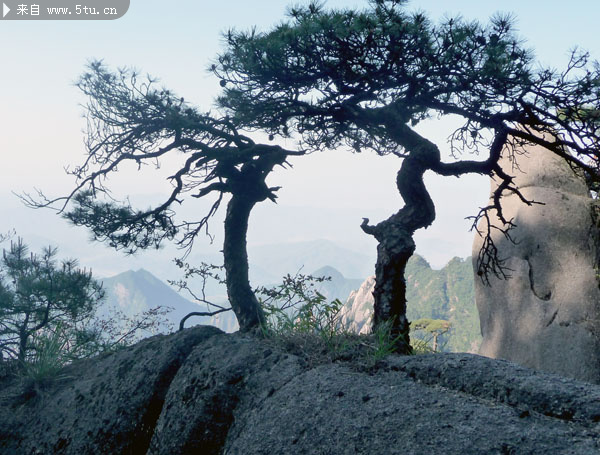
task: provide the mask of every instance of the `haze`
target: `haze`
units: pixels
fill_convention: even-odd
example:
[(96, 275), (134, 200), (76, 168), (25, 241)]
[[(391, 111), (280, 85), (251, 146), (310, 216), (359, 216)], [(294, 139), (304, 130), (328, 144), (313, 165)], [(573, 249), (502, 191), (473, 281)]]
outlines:
[[(74, 183), (62, 168), (79, 164), (83, 158), (83, 99), (73, 84), (90, 59), (102, 59), (111, 67), (134, 67), (159, 78), (163, 84), (207, 111), (220, 88), (217, 80), (205, 70), (221, 48), (220, 34), (229, 27), (266, 29), (282, 20), (288, 2), (271, 0), (258, 2), (235, 0), (216, 2), (181, 1), (172, 3), (145, 0), (132, 3), (129, 12), (121, 19), (107, 22), (71, 21), (0, 21), (0, 146), (3, 162), (0, 184), (0, 208), (4, 214), (0, 233), (14, 228), (34, 249), (50, 243), (58, 246), (63, 254), (80, 258), (82, 265), (91, 265), (99, 275), (108, 275), (162, 261), (169, 262), (178, 253), (171, 248), (127, 258), (101, 245), (89, 243), (89, 234), (82, 228), (74, 228), (48, 210), (33, 211), (24, 207), (13, 194), (41, 189), (50, 196), (63, 195)], [(386, 218), (401, 207), (402, 203), (395, 188), (395, 175), (400, 165), (398, 158), (336, 151), (303, 157), (292, 162), (295, 168), (277, 171), (271, 179), (272, 184), (282, 186), (278, 205), (263, 203), (253, 212), (248, 240), (251, 246), (321, 239), (327, 239), (352, 250), (375, 257), (375, 242), (358, 228), (363, 216), (374, 222)], [(505, 1), (501, 2), (462, 1), (444, 2), (430, 0), (409, 2), (408, 9), (424, 9), (434, 21), (446, 14), (484, 21), (497, 10), (515, 14), (519, 31), (543, 65), (565, 67), (570, 49), (577, 45), (591, 52), (592, 56), (600, 57), (600, 45), (595, 34), (600, 6), (592, 2), (542, 2)], [(485, 177), (467, 177), (460, 180), (428, 176), (430, 190), (437, 207), (437, 219), (432, 227), (416, 234), (417, 251), (438, 268), (454, 256), (467, 257), (470, 253), (473, 233), (469, 232), (470, 222), (463, 219), (487, 201), (489, 182)], [(131, 195), (133, 200), (147, 206), (169, 187), (151, 172), (117, 174), (112, 185), (118, 195)], [(420, 130), (441, 147), (453, 123), (432, 121), (422, 126)], [(211, 230), (218, 235), (213, 245), (201, 238), (195, 248), (196, 254), (214, 256), (220, 248), (221, 219), (214, 219)], [(366, 1), (329, 0), (329, 7), (366, 7)], [(185, 207), (185, 213), (192, 216), (203, 208), (200, 203), (198, 208)], [(148, 267), (162, 279), (173, 277)]]

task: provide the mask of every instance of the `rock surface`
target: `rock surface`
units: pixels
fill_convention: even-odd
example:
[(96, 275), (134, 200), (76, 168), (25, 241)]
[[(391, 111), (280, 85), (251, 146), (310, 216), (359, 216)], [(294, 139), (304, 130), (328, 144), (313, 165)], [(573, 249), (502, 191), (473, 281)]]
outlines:
[(377, 370), (360, 371), (345, 362), (310, 367), (301, 358), (281, 351), (276, 345), (241, 334), (225, 334), (214, 328), (199, 326), (171, 336), (157, 336), (116, 353), (71, 365), (63, 376), (32, 396), (16, 393), (21, 386), (14, 380), (3, 379), (0, 412), (0, 454), (61, 454), (377, 454), (588, 454), (600, 453), (600, 387), (539, 372), (510, 363), (468, 354), (447, 354), (407, 357), (390, 356), (379, 364)]
[(38, 391), (21, 392), (22, 385), (16, 383), (2, 384), (0, 397), (3, 406), (0, 412), (0, 453), (31, 454), (112, 454), (145, 453), (154, 432), (154, 427), (163, 407), (165, 396), (173, 378), (194, 347), (221, 331), (213, 327), (205, 327), (200, 330), (185, 331), (172, 336), (155, 336), (114, 354), (79, 362), (70, 366), (51, 384)]
[(375, 285), (375, 277), (374, 275), (367, 278), (358, 289), (351, 292), (340, 313), (340, 322), (343, 327), (356, 333), (367, 334), (371, 329), (371, 321), (373, 313), (374, 298), (373, 293)]
[[(533, 146), (527, 149), (527, 155), (517, 156), (518, 168), (505, 155), (500, 161), (502, 168), (515, 178), (515, 182), (526, 198), (545, 204), (526, 207), (515, 194), (502, 198), (505, 218), (517, 225), (510, 231), (515, 244), (496, 231), (492, 237), (511, 277), (507, 280), (490, 277), (490, 287), (476, 278), (475, 295), (480, 318), (483, 341), (479, 353), (485, 356), (511, 360), (529, 367), (600, 384), (600, 293), (597, 274), (599, 253), (597, 209), (597, 202), (590, 197), (584, 181), (572, 172), (565, 162), (541, 147)], [(476, 235), (473, 247), (474, 259), (482, 244), (482, 239)], [(501, 227), (501, 222), (494, 217), (493, 223)]]

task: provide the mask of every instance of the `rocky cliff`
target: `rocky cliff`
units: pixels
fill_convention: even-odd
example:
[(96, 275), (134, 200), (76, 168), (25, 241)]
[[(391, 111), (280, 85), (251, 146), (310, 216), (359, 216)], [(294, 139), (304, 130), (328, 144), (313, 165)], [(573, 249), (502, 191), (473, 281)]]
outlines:
[(268, 342), (237, 333), (228, 335), (213, 327), (199, 326), (173, 335), (153, 337), (115, 353), (69, 365), (59, 377), (42, 385), (28, 386), (11, 377), (0, 378), (0, 454), (247, 454), (448, 454), (600, 454), (600, 387), (533, 371), (510, 363), (467, 354), (445, 354), (405, 357), (392, 356), (367, 372), (354, 368), (351, 362), (311, 365)]
[[(409, 260), (406, 271), (407, 291), (407, 315), (410, 321), (421, 318), (442, 319), (450, 321), (452, 330), (440, 340), (445, 351), (462, 352), (476, 352), (481, 340), (478, 316), (474, 298), (473, 272), (470, 259), (453, 258), (442, 270), (434, 270), (424, 258), (415, 255)], [(356, 290), (351, 293), (342, 311), (342, 325), (360, 333), (367, 333), (370, 329), (370, 321), (373, 311), (373, 289), (375, 284), (374, 277), (370, 277)]]
[[(505, 217), (517, 226), (510, 230), (512, 241), (495, 229), (492, 237), (510, 277), (507, 281), (491, 276), (489, 286), (476, 279), (476, 300), (480, 315), (483, 338), (480, 353), (486, 356), (511, 360), (526, 366), (600, 384), (600, 294), (598, 276), (600, 249), (598, 215), (600, 206), (597, 200), (591, 198), (585, 181), (573, 172), (565, 161), (539, 146), (529, 146), (516, 158), (505, 151), (500, 164), (505, 171), (514, 176), (514, 183), (527, 199), (538, 202), (530, 206), (525, 205), (517, 195), (505, 192), (502, 202)], [(481, 247), (483, 240), (476, 236), (473, 246), (474, 258)], [(504, 227), (495, 215), (491, 220), (496, 226)], [(498, 184), (492, 182), (492, 190)]]

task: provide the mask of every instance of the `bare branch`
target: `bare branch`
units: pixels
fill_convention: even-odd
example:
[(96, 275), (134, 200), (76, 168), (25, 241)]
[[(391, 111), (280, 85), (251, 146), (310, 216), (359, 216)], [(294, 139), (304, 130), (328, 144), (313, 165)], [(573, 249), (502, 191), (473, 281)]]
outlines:
[(187, 320), (188, 319), (193, 316), (200, 316), (211, 317), (221, 313), (224, 312), (232, 310), (232, 308), (224, 308), (211, 312), (192, 312), (188, 314), (183, 318), (181, 319), (178, 330), (180, 331), (184, 330), (184, 325)]

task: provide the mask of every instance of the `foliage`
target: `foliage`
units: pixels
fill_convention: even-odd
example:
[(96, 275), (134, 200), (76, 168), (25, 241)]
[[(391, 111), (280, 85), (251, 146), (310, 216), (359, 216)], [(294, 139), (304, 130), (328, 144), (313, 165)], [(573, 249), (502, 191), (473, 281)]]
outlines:
[[(282, 283), (272, 286), (258, 286), (254, 291), (266, 316), (266, 324), (262, 329), (270, 334), (295, 333), (316, 334), (326, 339), (331, 338), (337, 330), (339, 312), (343, 304), (337, 299), (328, 303), (326, 297), (317, 291), (318, 284), (331, 279), (330, 277), (318, 277), (298, 273), (293, 276), (289, 274), (283, 277)], [(198, 303), (206, 306), (206, 311), (190, 313), (181, 321), (180, 330), (187, 319), (191, 316), (212, 316), (232, 309), (209, 301), (206, 294), (207, 283), (212, 280), (220, 284), (226, 283), (222, 277), (223, 267), (202, 262), (199, 266), (193, 266), (176, 258), (175, 263), (185, 272), (180, 280), (168, 280), (169, 284), (177, 287), (179, 291), (184, 291)], [(195, 286), (191, 287), (190, 278), (196, 282)]]
[(451, 323), (446, 320), (436, 319), (422, 318), (411, 322), (411, 330), (416, 331), (421, 331), (427, 334), (431, 339), (432, 345), (431, 349), (433, 353), (439, 350), (438, 338), (449, 331), (451, 327)]
[(264, 330), (265, 336), (270, 339), (315, 363), (343, 360), (351, 360), (362, 368), (372, 369), (383, 359), (394, 352), (394, 347), (397, 341), (391, 331), (391, 323), (380, 325), (372, 334), (358, 335), (343, 326), (340, 319), (343, 303), (338, 299), (330, 301), (316, 290), (318, 284), (330, 279), (329, 277), (317, 277), (298, 273), (294, 276), (286, 275), (281, 284), (271, 287), (262, 287), (255, 289), (267, 316), (267, 325)]
[(64, 321), (76, 326), (88, 319), (105, 296), (100, 284), (93, 279), (91, 272), (77, 268), (76, 260), (64, 260), (59, 266), (56, 261), (56, 248), (49, 247), (44, 249), (41, 255), (28, 254), (28, 249), (20, 238), (16, 242), (12, 242), (9, 250), (4, 250), (0, 268), (0, 350), (2, 357), (15, 358), (24, 363), (37, 355), (39, 348), (34, 341), (43, 333), (54, 332)]
[[(373, 341), (371, 345), (371, 349), (368, 355), (369, 360), (372, 365), (374, 365), (381, 360), (395, 352), (396, 352), (395, 347), (398, 343), (398, 339), (404, 335), (400, 334), (395, 335), (392, 330), (393, 324), (393, 320), (389, 320), (375, 327), (372, 335)], [(416, 352), (412, 348), (410, 353), (414, 354)]]
[[(405, 1), (376, 0), (365, 10), (342, 9), (328, 10), (318, 2), (289, 9), (288, 19), (267, 32), (230, 30), (226, 36), (228, 46), (212, 69), (226, 88), (219, 102), (238, 124), (286, 137), (294, 131), (299, 132), (306, 146), (318, 149), (335, 147), (346, 144), (357, 151), (372, 149), (382, 154), (394, 153), (406, 158), (420, 137), (408, 128), (437, 115), (459, 115), (466, 123), (451, 136), (452, 149), (458, 159), (461, 153), (489, 150), (486, 130), (507, 130), (513, 138), (548, 145), (549, 149), (582, 168), (594, 171), (587, 158), (598, 155), (596, 115), (576, 115), (582, 111), (594, 113), (600, 105), (600, 67), (590, 63), (587, 53), (574, 50), (569, 66), (563, 71), (534, 66), (533, 53), (514, 32), (513, 17), (495, 14), (486, 25), (456, 17), (449, 17), (434, 25), (422, 12), (410, 13), (405, 9)], [(443, 175), (458, 175), (469, 172), (497, 173), (493, 159), (478, 167), (472, 161), (466, 165), (441, 163), (438, 159), (431, 169)], [(549, 138), (540, 140), (534, 132), (565, 132), (560, 138), (561, 145), (572, 148), (576, 155), (571, 158)], [(392, 124), (399, 127), (398, 132), (391, 129)], [(519, 131), (519, 125), (528, 127)]]
[[(131, 254), (140, 249), (159, 248), (165, 241), (172, 242), (189, 253), (197, 236), (204, 231), (213, 240), (208, 230), (209, 220), (218, 210), (226, 195), (230, 196), (225, 217), (223, 254), (230, 302), (242, 330), (252, 330), (263, 323), (264, 316), (248, 282), (248, 265), (246, 247), (246, 233), (250, 212), (256, 203), (268, 200), (275, 201), (279, 187), (269, 187), (265, 180), (275, 166), (285, 166), (288, 155), (303, 155), (303, 151), (284, 150), (281, 146), (258, 143), (245, 134), (226, 116), (215, 113), (203, 113), (166, 89), (158, 87), (155, 78), (141, 77), (136, 71), (124, 69), (112, 72), (100, 60), (91, 63), (77, 83), (78, 88), (87, 96), (86, 115), (88, 125), (86, 141), (86, 156), (84, 163), (67, 171), (77, 179), (74, 188), (65, 196), (48, 198), (41, 192), (35, 197), (26, 194), (22, 197), (26, 204), (35, 207), (52, 207), (74, 224), (87, 227), (92, 231), (95, 239)], [(122, 167), (133, 164), (139, 169), (149, 164), (158, 170), (164, 161), (179, 168), (166, 178), (172, 188), (159, 204), (142, 210), (135, 209), (127, 198), (118, 201), (107, 186), (108, 177)], [(174, 208), (199, 198), (213, 198), (205, 215), (191, 220), (178, 218)]]
[(93, 357), (99, 354), (113, 352), (131, 345), (150, 335), (155, 334), (158, 326), (165, 324), (165, 315), (170, 309), (166, 307), (158, 307), (143, 312), (134, 316), (128, 316), (120, 311), (112, 311), (110, 317), (99, 318), (91, 314), (88, 319), (76, 324), (67, 320), (41, 331), (32, 337), (33, 355), (20, 364), (19, 368), (15, 373), (22, 381), (25, 395), (36, 395), (47, 385), (55, 381), (67, 378), (62, 372), (65, 366), (75, 360)]
[(57, 248), (45, 248), (41, 255), (27, 254), (27, 246), (19, 238), (3, 255), (1, 266), (0, 305), (0, 350), (4, 366), (17, 362), (18, 374), (24, 382), (26, 388), (33, 392), (49, 381), (59, 379), (64, 366), (74, 360), (112, 351), (134, 343), (151, 333), (160, 325), (169, 309), (165, 307), (153, 308), (131, 318), (114, 309), (109, 316), (101, 317), (97, 314), (105, 295), (101, 284), (92, 278), (91, 271), (77, 268), (75, 260), (67, 260), (58, 265), (55, 259)]
[[(476, 351), (481, 341), (481, 336), (479, 324), (479, 315), (475, 304), (474, 289), (474, 276), (471, 257), (464, 259), (454, 258), (442, 270), (434, 270), (422, 257), (415, 255), (408, 262), (406, 271), (407, 281), (407, 315), (410, 321), (415, 321), (423, 318), (446, 320), (451, 324), (451, 330), (438, 338), (441, 349), (453, 352), (469, 352)], [(412, 331), (413, 335), (431, 344), (434, 338), (420, 331), (416, 332)]]
[(35, 347), (33, 356), (23, 365), (21, 374), (24, 379), (32, 384), (43, 385), (46, 381), (54, 379), (58, 377), (60, 372), (68, 361), (70, 338), (60, 323), (55, 326), (53, 331), (46, 330), (41, 333), (37, 334), (33, 343)]
[(430, 333), (434, 333), (441, 334), (445, 333), (450, 329), (451, 325), (449, 321), (445, 320), (437, 319), (422, 318), (412, 322), (413, 330), (423, 330)]
[(338, 299), (328, 303), (325, 297), (315, 289), (318, 284), (331, 278), (323, 277), (315, 277), (298, 273), (294, 276), (287, 274), (283, 279), (282, 283), (273, 287), (259, 287), (256, 292), (267, 316), (267, 329), (277, 333), (286, 332), (311, 333), (319, 335), (329, 340), (335, 332), (338, 322), (338, 317), (342, 304)]
[[(78, 179), (76, 187), (69, 195), (49, 201), (42, 195), (42, 205), (62, 204), (63, 210), (69, 202), (74, 202), (76, 207), (63, 213), (73, 224), (86, 226), (92, 230), (97, 240), (105, 241), (112, 247), (130, 252), (151, 247), (158, 247), (165, 240), (174, 240), (182, 247), (190, 247), (196, 236), (205, 229), (210, 218), (220, 206), (223, 193), (232, 193), (237, 167), (255, 159), (257, 167), (265, 156), (283, 158), (277, 164), (283, 164), (286, 155), (280, 146), (261, 146), (248, 137), (241, 135), (227, 118), (202, 113), (168, 90), (157, 86), (157, 80), (150, 77), (142, 78), (136, 71), (122, 70), (113, 73), (98, 60), (90, 64), (88, 70), (78, 81), (77, 86), (90, 100), (86, 107), (88, 124), (86, 143), (88, 155), (84, 164), (68, 171)], [(179, 171), (167, 178), (174, 188), (164, 202), (156, 207), (145, 210), (134, 210), (128, 202), (102, 202), (99, 196), (110, 193), (105, 184), (105, 178), (128, 162), (141, 166), (154, 164), (158, 168), (163, 160), (176, 154), (172, 151), (182, 152), (187, 156)], [(219, 195), (206, 215), (197, 221), (177, 221), (171, 206), (191, 197), (203, 197), (214, 192)], [(275, 199), (276, 188), (265, 188), (265, 198)], [(30, 200), (33, 205), (40, 204)]]

